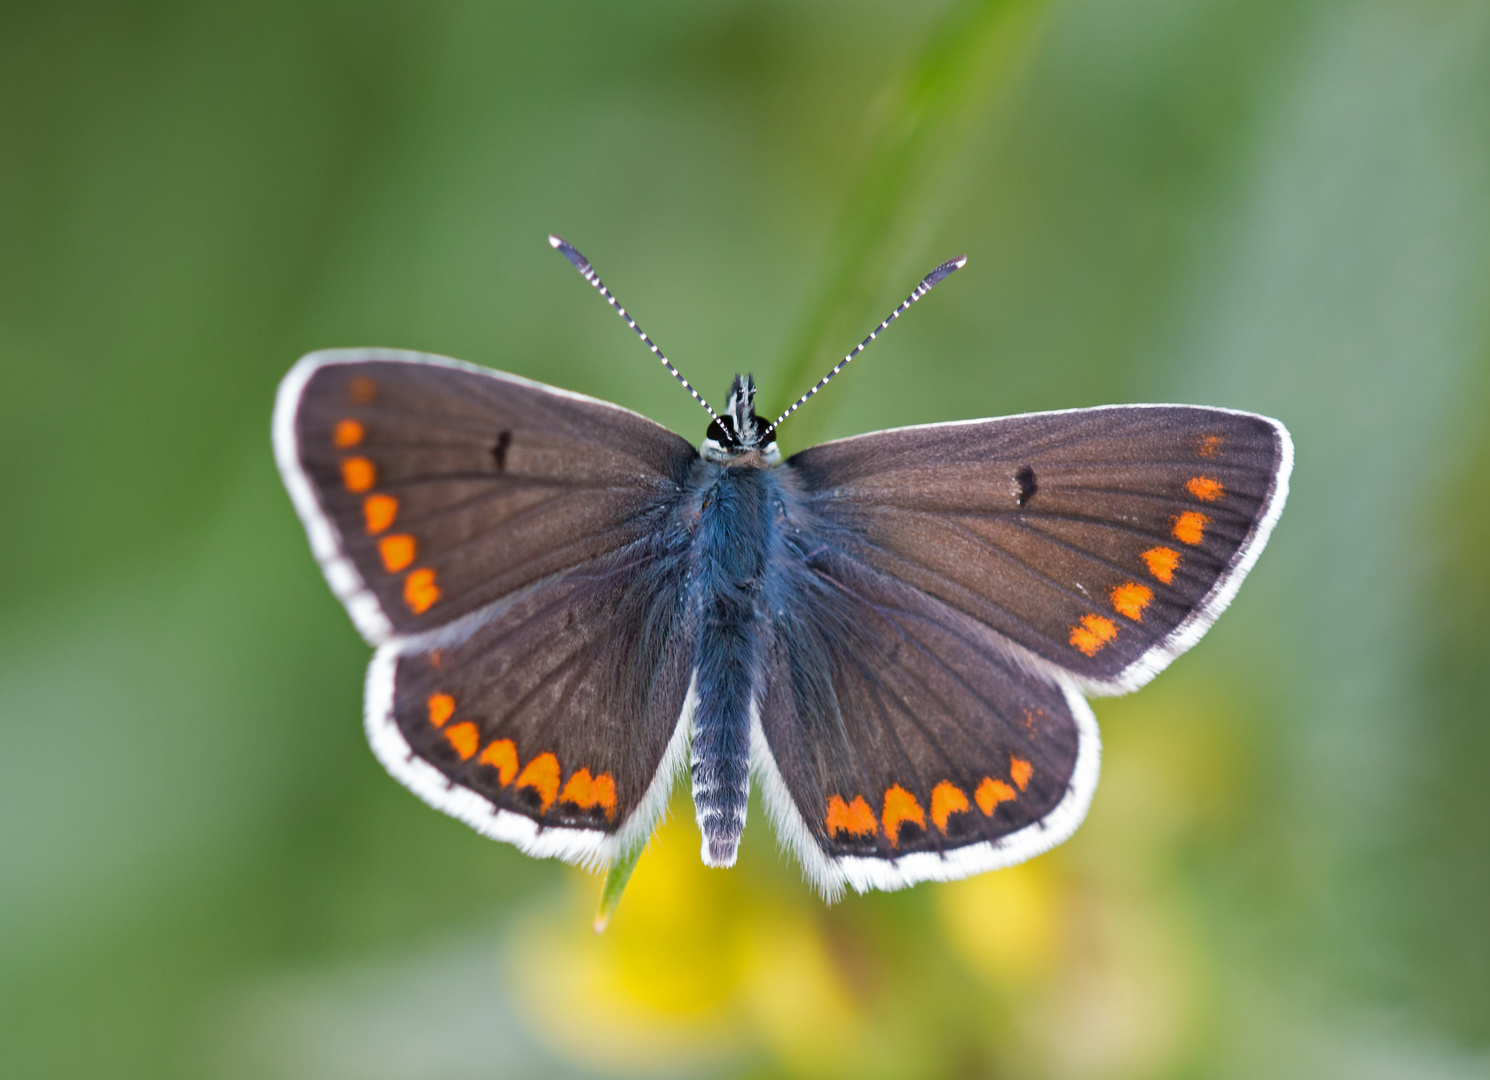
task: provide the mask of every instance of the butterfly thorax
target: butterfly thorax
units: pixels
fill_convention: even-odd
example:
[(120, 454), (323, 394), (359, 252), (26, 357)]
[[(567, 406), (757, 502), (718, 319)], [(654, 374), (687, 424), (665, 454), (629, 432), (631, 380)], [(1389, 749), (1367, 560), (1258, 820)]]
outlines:
[(771, 425), (755, 413), (753, 401), (757, 390), (752, 375), (738, 375), (734, 378), (725, 410), (708, 428), (701, 450), (702, 457), (712, 462), (740, 467), (772, 467), (782, 462)]

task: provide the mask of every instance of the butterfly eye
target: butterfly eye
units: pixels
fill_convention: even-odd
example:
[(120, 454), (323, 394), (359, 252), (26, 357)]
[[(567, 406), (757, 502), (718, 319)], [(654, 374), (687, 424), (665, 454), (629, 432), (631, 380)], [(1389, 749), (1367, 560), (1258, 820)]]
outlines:
[(706, 438), (723, 446), (734, 446), (737, 441), (721, 420), (717, 419), (711, 422), (706, 432)]

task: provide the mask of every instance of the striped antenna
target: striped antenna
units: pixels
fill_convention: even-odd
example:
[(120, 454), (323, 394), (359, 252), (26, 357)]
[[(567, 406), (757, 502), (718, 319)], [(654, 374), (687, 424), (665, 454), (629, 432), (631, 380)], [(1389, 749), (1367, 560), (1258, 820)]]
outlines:
[(966, 264), (967, 257), (963, 255), (942, 263), (925, 276), (911, 294), (860, 343), (851, 351), (820, 380), (795, 402), (762, 433), (761, 439), (764, 443), (784, 421), (820, 390), (895, 320), (915, 302), (927, 294), (935, 285)]
[(548, 242), (577, 268), (583, 276), (624, 320), (663, 365), (704, 409), (717, 424), (721, 419), (709, 405), (631, 317), (602, 282), (587, 259), (575, 247), (555, 234), (549, 234)]

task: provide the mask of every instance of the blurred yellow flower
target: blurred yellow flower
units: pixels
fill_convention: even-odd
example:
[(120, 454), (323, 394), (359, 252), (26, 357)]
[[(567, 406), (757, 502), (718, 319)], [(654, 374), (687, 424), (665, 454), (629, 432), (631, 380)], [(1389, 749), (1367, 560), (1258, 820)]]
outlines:
[[(918, 1049), (904, 1028), (918, 1016), (922, 1003), (883, 997), (864, 935), (844, 926), (843, 908), (829, 908), (793, 874), (771, 872), (769, 850), (756, 851), (739, 869), (725, 872), (705, 867), (698, 858), (699, 837), (691, 817), (680, 812), (664, 825), (640, 860), (616, 916), (598, 937), (589, 927), (599, 883), (576, 871), (569, 900), (535, 912), (515, 926), (514, 984), (529, 988), (524, 1000), (537, 1033), (562, 1054), (604, 1074), (635, 1075), (717, 1068), (762, 1056), (787, 1074), (816, 1077), (904, 1075), (904, 1064)], [(877, 1014), (881, 1005), (900, 1014), (887, 1026)]]
[(938, 913), (947, 937), (957, 955), (983, 976), (1002, 984), (1017, 985), (1048, 972), (1056, 961), (1055, 941), (1057, 925), (1056, 908), (1059, 898), (1044, 860), (1034, 860), (1009, 869), (934, 886)]
[(590, 929), (598, 891), (595, 877), (575, 870), (570, 898), (535, 912), (517, 925), (513, 952), (516, 984), (533, 989), (526, 1001), (536, 1030), (564, 1055), (604, 1073), (644, 1076), (661, 1068), (671, 1072), (718, 1065), (739, 1055), (745, 1044), (736, 1002), (741, 979), (734, 937), (739, 931), (732, 875), (709, 870), (698, 859), (697, 833), (689, 840), (690, 821), (675, 818), (664, 825), (638, 863), (619, 912), (604, 935)]

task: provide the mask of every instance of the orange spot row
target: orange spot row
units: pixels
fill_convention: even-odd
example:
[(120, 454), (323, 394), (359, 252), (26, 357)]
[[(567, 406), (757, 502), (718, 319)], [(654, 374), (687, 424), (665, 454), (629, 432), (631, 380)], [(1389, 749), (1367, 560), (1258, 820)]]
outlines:
[[(541, 799), (541, 812), (546, 813), (558, 799), (585, 809), (602, 808), (608, 819), (614, 819), (617, 805), (614, 780), (608, 773), (593, 775), (584, 766), (573, 773), (560, 794), (561, 768), (555, 754), (547, 752), (536, 755), (520, 773), (518, 757), (513, 740), (502, 739), (491, 742), (481, 753), (477, 763), (495, 768), (504, 787), (515, 782), (518, 788), (533, 788)], [(468, 761), (477, 754), (481, 735), (475, 723), (465, 721), (444, 727), (455, 712), (456, 702), (450, 694), (436, 693), (428, 697), (426, 704), (430, 725), (442, 730), (447, 740), (463, 761)]]
[(1151, 588), (1131, 581), (1112, 589), (1111, 600), (1115, 611), (1134, 621), (1141, 621), (1144, 608), (1151, 602), (1153, 595)]
[(1197, 450), (1198, 456), (1209, 458), (1214, 457), (1219, 450), (1223, 442), (1223, 438), (1218, 435), (1207, 435), (1200, 440)]
[(1193, 546), (1200, 544), (1204, 537), (1204, 530), (1211, 520), (1205, 514), (1193, 511), (1189, 511), (1179, 515), (1173, 520), (1172, 536), (1177, 540), (1188, 545)]
[(1224, 486), (1215, 478), (1204, 476), (1197, 476), (1190, 479), (1186, 485), (1187, 491), (1196, 498), (1203, 502), (1214, 502), (1220, 499), (1224, 494)]
[[(881, 820), (877, 821), (873, 811), (862, 796), (855, 796), (851, 803), (836, 793), (828, 799), (825, 826), (830, 838), (845, 833), (860, 838), (875, 835), (881, 823), (892, 847), (897, 846), (901, 829), (907, 822), (926, 829), (926, 814), (915, 795), (897, 784), (886, 790)], [(951, 815), (968, 811), (970, 806), (967, 794), (953, 782), (944, 780), (932, 790), (930, 816), (932, 821), (943, 834), (947, 833)], [(1017, 798), (1015, 787), (1004, 781), (986, 776), (973, 796), (984, 816), (991, 816), (999, 803)], [(1011, 758), (1010, 775), (1020, 792), (1025, 790), (1033, 774), (1032, 763), (1018, 758)]]
[[(411, 571), (404, 581), (403, 598), (413, 615), (423, 615), (442, 595), (433, 569), (424, 568)], [(417, 556), (417, 543), (411, 535), (400, 534), (383, 537), (378, 544), (378, 552), (385, 569), (389, 574), (402, 572), (412, 566)], [(380, 493), (368, 495), (362, 504), (367, 534), (376, 535), (390, 528), (397, 515), (399, 504), (397, 497)], [(355, 456), (342, 459), (341, 469), (344, 486), (350, 493), (359, 494), (371, 491), (377, 480), (377, 467), (367, 457)], [(336, 427), (333, 438), (338, 448), (358, 445), (366, 434), (361, 424), (354, 420), (341, 420)], [(366, 383), (369, 401), (373, 385), (370, 381), (353, 379), (351, 391), (354, 400), (358, 400), (358, 383)]]
[(1093, 657), (1115, 637), (1117, 632), (1116, 624), (1102, 616), (1095, 614), (1088, 614), (1083, 617), (1080, 623), (1071, 629), (1069, 641), (1071, 645), (1089, 657)]
[(362, 377), (356, 377), (350, 380), (348, 390), (349, 399), (356, 404), (367, 404), (373, 401), (376, 395), (376, 385), (372, 380)]
[[(1113, 607), (1120, 613), (1136, 621), (1141, 621), (1142, 611), (1152, 599), (1151, 590), (1130, 582), (1115, 589), (1112, 594)], [(1191, 547), (1203, 543), (1206, 528), (1211, 520), (1206, 514), (1196, 511), (1187, 511), (1172, 518), (1171, 536), (1176, 540)], [(1181, 559), (1180, 553), (1167, 547), (1155, 547), (1140, 553), (1151, 575), (1164, 584), (1171, 584)], [(1214, 503), (1225, 496), (1225, 487), (1217, 478), (1197, 474), (1184, 485), (1189, 494), (1203, 503)], [(1197, 452), (1200, 457), (1214, 457), (1223, 441), (1221, 436), (1209, 435), (1199, 441)]]

